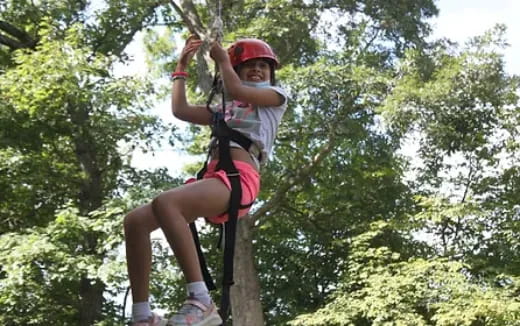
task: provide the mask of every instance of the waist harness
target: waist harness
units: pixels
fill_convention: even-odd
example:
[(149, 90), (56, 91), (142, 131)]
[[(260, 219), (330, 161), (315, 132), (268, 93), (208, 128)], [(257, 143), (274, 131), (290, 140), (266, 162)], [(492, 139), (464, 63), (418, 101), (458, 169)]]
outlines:
[[(225, 171), (231, 185), (231, 194), (227, 212), (228, 216), (228, 221), (220, 225), (220, 238), (219, 243), (224, 243), (222, 290), (220, 309), (219, 314), (225, 323), (231, 312), (230, 297), (230, 287), (234, 284), (233, 275), (235, 240), (239, 209), (249, 207), (253, 204), (252, 202), (246, 205), (241, 205), (242, 191), (240, 181), (240, 175), (232, 160), (230, 150), (230, 141), (234, 141), (248, 152), (252, 144), (251, 140), (239, 132), (229, 127), (225, 121), (225, 97), (221, 80), (215, 77), (212, 88), (206, 107), (212, 114), (212, 137), (216, 138), (218, 142), (218, 153), (219, 157), (216, 169)], [(195, 243), (200, 264), (204, 280), (209, 290), (215, 290), (216, 287), (210, 274), (202, 251), (195, 223), (190, 223), (190, 229)], [(214, 96), (219, 90), (222, 95), (222, 112), (213, 112), (210, 108), (210, 104)], [(197, 179), (202, 179), (207, 170), (207, 159), (202, 168), (197, 174)]]

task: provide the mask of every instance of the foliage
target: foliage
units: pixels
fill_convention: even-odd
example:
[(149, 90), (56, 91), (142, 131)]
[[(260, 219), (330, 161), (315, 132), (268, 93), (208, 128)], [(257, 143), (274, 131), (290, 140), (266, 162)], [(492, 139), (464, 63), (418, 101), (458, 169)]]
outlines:
[[(419, 148), (412, 170), (418, 178), (411, 181), (416, 187), (415, 210), (408, 210), (409, 218), (387, 224), (375, 224), (376, 229), (353, 240), (345, 275), (329, 304), (315, 313), (299, 316), (292, 325), (518, 325), (520, 307), (517, 299), (518, 287), (518, 262), (511, 250), (518, 248), (518, 200), (515, 179), (517, 125), (518, 77), (505, 74), (499, 49), (505, 43), (502, 39), (503, 27), (498, 25), (494, 30), (474, 39), (461, 51), (454, 45), (439, 43), (426, 52), (410, 51), (398, 67), (391, 92), (377, 109), (383, 116), (391, 134), (405, 146), (406, 136), (418, 140)], [(388, 240), (378, 240), (391, 230), (407, 237), (422, 238), (429, 249), (422, 253), (416, 242), (409, 242), (416, 254), (411, 257), (402, 255), (402, 248), (396, 250)], [(502, 176), (511, 181), (507, 186), (498, 183)]]
[(477, 273), (496, 275), (502, 273), (511, 273), (518, 275), (518, 261), (512, 251), (518, 249), (518, 207), (519, 203), (517, 178), (518, 118), (519, 113), (517, 92), (520, 80), (517, 76), (509, 76), (503, 69), (503, 59), (500, 50), (506, 43), (503, 39), (504, 27), (499, 25), (482, 36), (474, 37), (461, 51), (456, 47), (446, 49), (444, 45), (436, 47), (429, 58), (431, 64), (426, 75), (421, 70), (423, 66), (414, 63), (417, 58), (415, 53), (403, 62), (393, 94), (388, 97), (382, 111), (394, 132), (415, 136), (419, 143), (417, 175), (417, 185), (423, 184), (421, 191), (427, 198), (419, 203), (425, 207), (426, 217), (418, 228), (430, 233), (442, 243), (440, 251), (442, 255), (463, 257)]
[[(0, 77), (0, 89), (6, 100), (1, 105), (3, 111), (0, 115), (1, 155), (7, 158), (0, 163), (4, 172), (0, 182), (6, 186), (2, 188), (2, 202), (0, 209), (2, 220), (2, 232), (30, 225), (43, 225), (56, 208), (71, 200), (85, 209), (93, 209), (92, 205), (81, 201), (86, 196), (93, 194), (95, 203), (100, 204), (102, 199), (114, 190), (121, 167), (125, 164), (117, 149), (123, 141), (130, 148), (135, 148), (141, 141), (148, 147), (153, 141), (154, 133), (160, 126), (155, 117), (144, 114), (150, 103), (144, 96), (145, 84), (137, 79), (110, 77), (108, 71), (113, 61), (103, 56), (92, 57), (87, 48), (81, 48), (77, 42), (81, 35), (80, 30), (72, 29), (64, 41), (49, 40), (39, 46), (36, 52), (18, 51), (14, 57), (17, 66)], [(47, 25), (42, 34), (43, 39), (48, 37), (54, 27)]]
[[(131, 77), (114, 77), (111, 72), (117, 58), (93, 51), (85, 42), (89, 31), (78, 25), (61, 25), (59, 19), (43, 18), (35, 32), (39, 43), (33, 48), (22, 48), (12, 52), (7, 70), (0, 75), (0, 88), (3, 99), (0, 114), (1, 200), (0, 205), (2, 254), (0, 295), (3, 314), (2, 325), (46, 325), (50, 316), (64, 325), (120, 324), (119, 297), (125, 291), (126, 273), (120, 251), (123, 213), (136, 205), (176, 181), (165, 174), (165, 170), (139, 172), (129, 165), (132, 152), (137, 148), (152, 150), (165, 128), (157, 118), (148, 113), (152, 104), (153, 90), (147, 81)], [(118, 199), (124, 196), (133, 206), (123, 205)], [(55, 214), (66, 205), (68, 209)]]
[(119, 0), (99, 1), (45, 0), (36, 2), (23, 0), (18, 2), (9, 0), (0, 3), (0, 59), (0, 67), (12, 65), (10, 52), (19, 49), (34, 49), (41, 40), (42, 22), (51, 18), (57, 28), (53, 32), (53, 39), (63, 39), (70, 27), (76, 24), (85, 26), (85, 36), (82, 40), (83, 44), (96, 52), (106, 55), (113, 55), (124, 58), (124, 50), (139, 30), (157, 23), (170, 15), (167, 7), (161, 12), (156, 9), (163, 1), (157, 1), (153, 2), (142, 0), (123, 1)]
[[(32, 227), (18, 233), (6, 233), (0, 237), (2, 276), (0, 280), (0, 308), (3, 312), (0, 316), (0, 322), (4, 325), (43, 325), (48, 323), (50, 315), (55, 320), (59, 320), (61, 325), (78, 325), (79, 310), (84, 309), (80, 294), (85, 282), (103, 289), (113, 297), (98, 303), (103, 309), (103, 315), (99, 319), (110, 317), (113, 321), (119, 312), (120, 306), (114, 302), (114, 295), (123, 291), (125, 265), (119, 249), (122, 240), (121, 217), (126, 208), (122, 203), (112, 202), (86, 216), (81, 216), (77, 208), (69, 205), (56, 213), (54, 220), (44, 227)], [(98, 244), (89, 248), (84, 247), (94, 241)]]
[(304, 315), (297, 318), (291, 325), (434, 325), (442, 326), (455, 325), (475, 326), (480, 325), (517, 325), (520, 314), (520, 303), (516, 297), (518, 286), (518, 279), (503, 275), (494, 279), (473, 279), (468, 271), (468, 266), (462, 263), (441, 258), (431, 258), (427, 260), (420, 258), (403, 260), (400, 254), (383, 245), (374, 245), (377, 239), (390, 229), (387, 223), (374, 223), (371, 230), (354, 238), (346, 282), (336, 292), (334, 300), (312, 315)]
[[(280, 130), (275, 157), (263, 174), (263, 185), (272, 192), (264, 192), (260, 198), (267, 199), (276, 192), (276, 184), (294, 177), (300, 163), (316, 160), (324, 152), (329, 152), (292, 190), (284, 195), (286, 199), (259, 226), (257, 251), (261, 259), (258, 265), (264, 286), (264, 301), (267, 308), (275, 317), (270, 323), (283, 325), (285, 315), (318, 307), (335, 288), (346, 266), (345, 252), (350, 252), (350, 239), (365, 229), (370, 222), (381, 219), (399, 219), (407, 205), (405, 198), (399, 206), (394, 203), (405, 196), (408, 188), (400, 181), (400, 161), (394, 154), (392, 141), (377, 131), (373, 112), (380, 98), (384, 98), (388, 74), (368, 65), (359, 57), (332, 57), (307, 68), (287, 79), (291, 92), (297, 101), (287, 114)], [(300, 275), (296, 286), (287, 279), (287, 275)], [(283, 277), (273, 277), (273, 269)]]
[[(262, 192), (251, 213), (253, 241), (266, 318), (269, 325), (302, 325), (518, 325), (519, 211), (520, 206), (518, 78), (505, 73), (501, 51), (505, 45), (503, 25), (470, 40), (463, 48), (446, 40), (426, 42), (431, 27), (427, 20), (438, 13), (432, 0), (224, 1), (224, 46), (238, 37), (259, 37), (272, 44), (283, 64), (276, 76), (291, 96), (271, 161), (262, 171)], [(209, 2), (176, 1), (87, 1), (49, 0), (36, 2), (11, 0), (0, 3), (0, 112), (0, 295), (1, 323), (8, 325), (46, 325), (48, 316), (61, 325), (121, 325), (119, 303), (127, 284), (121, 253), (121, 221), (124, 213), (163, 190), (183, 182), (168, 175), (166, 169), (138, 171), (129, 164), (135, 148), (151, 152), (165, 133), (176, 150), (178, 140), (189, 153), (201, 154), (209, 130), (193, 127), (181, 136), (174, 127), (169, 130), (150, 112), (154, 100), (168, 93), (144, 80), (113, 76), (114, 64), (126, 61), (125, 47), (143, 30), (154, 78), (170, 72), (181, 44), (178, 40), (193, 29), (187, 22), (197, 21), (195, 32), (207, 29), (216, 12)], [(169, 249), (161, 241), (154, 241), (152, 299), (155, 306), (169, 310), (183, 299), (182, 281)], [(204, 226), (203, 246), (212, 251), (207, 260), (219, 276), (221, 254), (213, 250), (217, 234)], [(205, 96), (200, 70), (190, 66), (189, 97), (203, 103)], [(419, 149), (412, 160), (401, 154), (409, 139), (416, 140)], [(207, 64), (200, 55), (196, 65)]]

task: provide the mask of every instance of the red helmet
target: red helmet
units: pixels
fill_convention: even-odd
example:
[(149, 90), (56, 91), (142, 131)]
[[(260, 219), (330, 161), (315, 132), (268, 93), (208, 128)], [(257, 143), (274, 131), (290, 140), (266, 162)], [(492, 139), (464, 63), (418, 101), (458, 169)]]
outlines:
[(272, 60), (275, 70), (279, 64), (279, 62), (276, 56), (270, 46), (266, 42), (256, 39), (243, 39), (235, 42), (228, 48), (228, 52), (232, 66), (235, 67), (244, 62), (251, 59), (262, 58)]

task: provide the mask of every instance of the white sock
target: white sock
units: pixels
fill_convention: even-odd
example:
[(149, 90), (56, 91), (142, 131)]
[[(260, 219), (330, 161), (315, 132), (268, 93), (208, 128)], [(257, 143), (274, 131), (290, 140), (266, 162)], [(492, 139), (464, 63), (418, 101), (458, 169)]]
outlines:
[(209, 307), (211, 305), (212, 301), (210, 296), (209, 295), (209, 291), (206, 286), (205, 282), (201, 281), (197, 282), (189, 283), (188, 282), (187, 287), (188, 296), (193, 298), (199, 301), (205, 305)]
[(132, 320), (135, 322), (144, 321), (149, 319), (152, 315), (151, 307), (149, 302), (145, 301), (146, 302), (142, 302), (134, 303), (132, 306)]

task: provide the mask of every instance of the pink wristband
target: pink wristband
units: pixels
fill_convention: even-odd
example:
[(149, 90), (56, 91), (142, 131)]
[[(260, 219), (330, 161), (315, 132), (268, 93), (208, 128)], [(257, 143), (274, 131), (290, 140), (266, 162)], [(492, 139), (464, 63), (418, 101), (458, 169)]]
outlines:
[(177, 77), (180, 76), (187, 78), (189, 77), (189, 74), (187, 72), (181, 71), (179, 72), (174, 72), (171, 74), (171, 78)]

